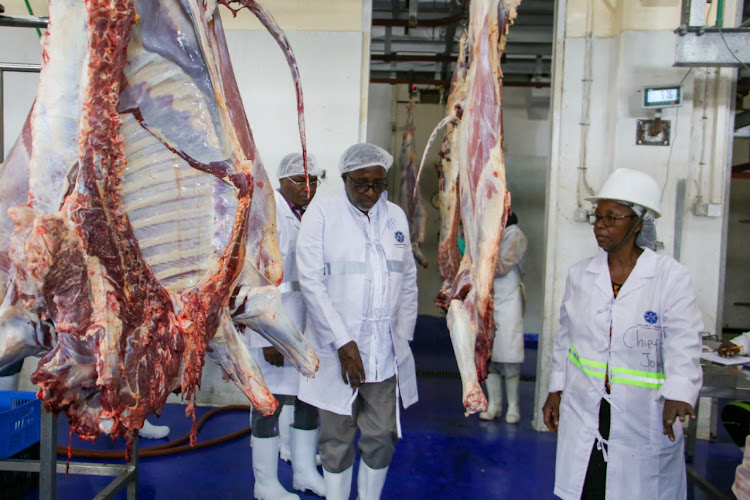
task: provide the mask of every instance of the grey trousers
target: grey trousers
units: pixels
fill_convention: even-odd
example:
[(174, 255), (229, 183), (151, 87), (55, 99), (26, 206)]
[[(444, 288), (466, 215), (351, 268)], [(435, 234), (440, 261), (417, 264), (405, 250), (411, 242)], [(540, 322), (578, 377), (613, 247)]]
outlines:
[(324, 469), (329, 472), (340, 473), (353, 465), (355, 460), (354, 438), (358, 428), (361, 434), (358, 443), (358, 447), (362, 460), (372, 469), (382, 469), (390, 465), (398, 439), (396, 407), (396, 377), (394, 376), (384, 381), (373, 383), (366, 383), (359, 389), (359, 393), (353, 404), (351, 416), (343, 415), (320, 409), (321, 429), (318, 442), (321, 460)]
[(295, 410), (293, 427), (302, 430), (312, 430), (318, 428), (318, 409), (315, 407), (304, 402), (293, 396), (274, 395), (279, 402), (279, 404), (274, 414), (264, 417), (260, 412), (253, 410), (251, 416), (252, 435), (258, 438), (265, 438), (274, 437), (278, 435), (276, 428), (283, 406), (287, 404), (294, 404)]

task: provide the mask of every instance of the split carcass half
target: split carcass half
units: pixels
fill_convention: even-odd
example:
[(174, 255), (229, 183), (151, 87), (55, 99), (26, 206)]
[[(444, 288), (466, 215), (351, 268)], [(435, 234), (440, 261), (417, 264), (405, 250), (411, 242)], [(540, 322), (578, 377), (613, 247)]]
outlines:
[[(314, 376), (318, 358), (283, 311), (276, 285), (283, 279), (276, 239), (273, 193), (255, 147), (232, 71), (217, 5), (193, 0), (121, 0), (117, 2), (59, 0), (50, 3), (50, 23), (44, 40), (39, 92), (27, 126), (0, 173), (1, 186), (10, 181), (29, 197), (6, 206), (14, 227), (5, 262), (0, 258), (0, 271), (10, 276), (0, 316), (0, 368), (29, 354), (47, 351), (32, 378), (47, 409), (67, 412), (72, 428), (84, 439), (96, 439), (102, 420), (116, 437), (141, 427), (147, 414), (160, 411), (170, 392), (180, 388), (191, 412), (206, 353), (210, 354), (263, 414), (273, 412), (277, 406), (234, 323), (247, 323), (274, 343), (305, 376)], [(288, 56), (302, 106), (298, 74), (288, 43), (273, 18), (252, 0), (239, 4), (252, 10), (271, 31)], [(0, 227), (5, 242), (9, 225), (5, 220)], [(300, 115), (300, 131), (304, 149), (304, 126)]]
[(428, 267), (428, 262), (422, 251), (421, 246), (425, 239), (426, 225), (426, 215), (421, 194), (417, 187), (417, 157), (415, 144), (414, 109), (414, 101), (410, 99), (407, 110), (407, 116), (399, 159), (399, 170), (401, 177), (401, 206), (407, 216), (409, 224), (413, 255), (416, 261), (424, 268)]
[[(441, 213), (443, 220), (439, 253), (439, 263), (444, 282), (436, 302), (448, 310), (447, 320), (463, 384), (463, 403), (467, 414), (485, 410), (487, 402), (479, 384), (486, 378), (494, 331), (492, 288), (495, 267), (510, 200), (505, 179), (505, 169), (502, 146), (502, 76), (500, 61), (509, 27), (515, 18), (520, 0), (473, 0), (470, 9), (470, 21), (466, 43), (468, 54), (464, 67), (462, 57), (456, 70), (447, 115), (438, 127), (452, 124), (442, 150)], [(455, 248), (459, 219), (462, 226), (466, 250), (456, 270), (457, 252)]]

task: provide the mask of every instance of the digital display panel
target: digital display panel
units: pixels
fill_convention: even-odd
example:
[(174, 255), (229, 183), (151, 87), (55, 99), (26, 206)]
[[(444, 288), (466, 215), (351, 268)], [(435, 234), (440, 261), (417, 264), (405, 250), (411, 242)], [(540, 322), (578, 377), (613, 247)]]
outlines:
[(681, 86), (672, 86), (670, 87), (647, 87), (643, 89), (643, 102), (642, 106), (645, 108), (659, 108), (677, 106), (681, 104)]

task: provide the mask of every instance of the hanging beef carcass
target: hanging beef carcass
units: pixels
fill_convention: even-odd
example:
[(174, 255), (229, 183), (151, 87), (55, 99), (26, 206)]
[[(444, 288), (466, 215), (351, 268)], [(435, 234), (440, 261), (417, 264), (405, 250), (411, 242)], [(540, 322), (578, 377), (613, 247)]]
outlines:
[(401, 147), (399, 159), (399, 170), (401, 177), (401, 205), (408, 219), (412, 244), (412, 249), (415, 260), (424, 268), (428, 267), (428, 262), (422, 251), (421, 246), (424, 241), (426, 228), (426, 215), (421, 194), (416, 186), (417, 174), (417, 157), (415, 143), (414, 110), (414, 100), (410, 99), (407, 108), (407, 117)]
[[(44, 41), (38, 96), (21, 137), (0, 172), (2, 237), (8, 248), (0, 246), (0, 272), (7, 283), (0, 318), (0, 369), (28, 355), (46, 352), (32, 378), (47, 409), (67, 412), (72, 428), (84, 439), (95, 439), (103, 429), (117, 437), (141, 427), (147, 414), (160, 411), (169, 393), (180, 388), (191, 412), (207, 352), (259, 410), (268, 415), (277, 406), (234, 323), (245, 324), (269, 338), (306, 377), (315, 375), (318, 358), (284, 312), (276, 285), (281, 282), (281, 263), (277, 246), (272, 188), (257, 153), (235, 81), (216, 3), (195, 0), (117, 0), (57, 0), (50, 2), (50, 22)], [(250, 8), (277, 39), (287, 55), (298, 92), (300, 133), (305, 150), (299, 77), (289, 44), (273, 18), (253, 0), (244, 0), (236, 6)]]
[[(463, 403), (467, 414), (486, 410), (486, 399), (479, 384), (486, 378), (494, 328), (492, 290), (495, 266), (510, 201), (510, 194), (507, 189), (502, 146), (502, 76), (500, 61), (509, 27), (515, 18), (520, 0), (472, 0), (470, 8), (470, 21), (465, 41), (467, 54), (465, 62), (462, 48), (449, 99), (447, 116), (438, 126), (450, 125), (442, 150), (441, 205), (442, 222), (439, 253), (439, 264), (444, 281), (436, 302), (447, 310), (447, 320), (463, 386)], [(466, 245), (465, 252), (458, 265), (456, 241), (460, 224)]]

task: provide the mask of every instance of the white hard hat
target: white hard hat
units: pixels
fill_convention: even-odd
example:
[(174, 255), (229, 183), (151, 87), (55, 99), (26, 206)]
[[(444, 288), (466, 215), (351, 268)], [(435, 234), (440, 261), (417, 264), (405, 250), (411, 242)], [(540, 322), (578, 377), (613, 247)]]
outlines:
[(660, 217), (661, 190), (657, 182), (649, 175), (643, 172), (630, 169), (620, 168), (613, 171), (603, 184), (596, 196), (587, 198), (586, 201), (597, 202), (603, 199), (608, 199), (627, 204), (639, 205), (650, 211), (655, 219)]

